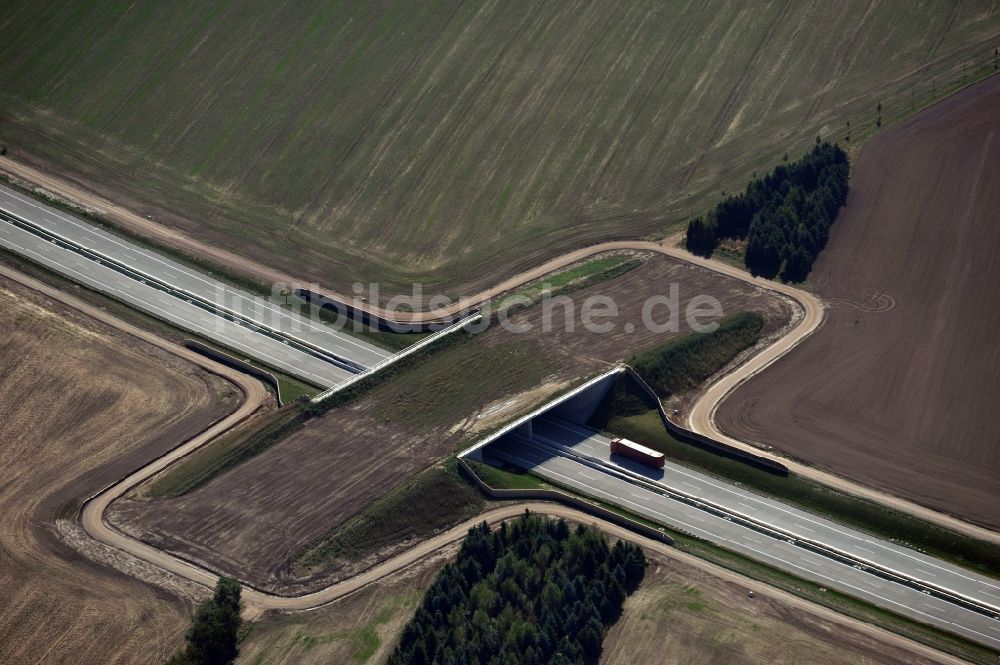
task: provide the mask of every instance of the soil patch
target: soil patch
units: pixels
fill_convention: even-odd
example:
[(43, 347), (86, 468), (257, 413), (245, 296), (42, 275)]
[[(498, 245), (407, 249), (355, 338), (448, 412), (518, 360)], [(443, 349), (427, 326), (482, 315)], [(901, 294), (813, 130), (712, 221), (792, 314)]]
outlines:
[[(321, 577), (327, 582), (337, 578), (337, 570), (307, 579), (295, 577), (291, 564), (295, 555), (421, 470), (467, 445), (489, 423), (506, 422), (538, 403), (520, 398), (545, 384), (555, 392), (636, 352), (690, 331), (682, 314), (679, 332), (653, 332), (641, 324), (641, 309), (649, 296), (669, 293), (672, 282), (679, 285), (681, 309), (697, 295), (711, 295), (720, 301), (724, 314), (753, 309), (765, 318), (764, 334), (782, 327), (792, 315), (791, 305), (763, 289), (660, 255), (618, 278), (572, 293), (578, 322), (572, 332), (558, 326), (545, 333), (540, 306), (510, 316), (513, 325), (531, 324), (532, 329), (519, 335), (496, 327), (450, 347), (354, 403), (337, 408), (242, 465), (185, 496), (151, 501), (126, 498), (111, 505), (110, 519), (154, 545), (269, 589), (289, 593), (314, 588)], [(590, 296), (606, 296), (616, 301), (620, 315), (607, 333), (590, 332), (580, 325), (580, 305)], [(626, 332), (626, 323), (635, 325), (633, 333)]]
[(1000, 224), (996, 223), (1000, 203), (1000, 78), (995, 77), (961, 93), (870, 141), (855, 165), (849, 200), (810, 279), (830, 308), (824, 326), (782, 360), (735, 391), (718, 409), (719, 427), (736, 438), (774, 446), (789, 455), (922, 504), (992, 528), (1000, 528), (1000, 424), (995, 403), (1000, 391), (1000, 356), (995, 349), (1000, 322)]
[(0, 583), (8, 600), (0, 618), (0, 662), (92, 663), (154, 662), (165, 660), (182, 638), (189, 608), (169, 594), (87, 560), (60, 540), (56, 519), (75, 515), (81, 500), (202, 429), (234, 408), (241, 396), (230, 384), (162, 351), (98, 323), (61, 304), (0, 277), (0, 427), (0, 462), (4, 470), (0, 491), (0, 512), (5, 526), (0, 531)]

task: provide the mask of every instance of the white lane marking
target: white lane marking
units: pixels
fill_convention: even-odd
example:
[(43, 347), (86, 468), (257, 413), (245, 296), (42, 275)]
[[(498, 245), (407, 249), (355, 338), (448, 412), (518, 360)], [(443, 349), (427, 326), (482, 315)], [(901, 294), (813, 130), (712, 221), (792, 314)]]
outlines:
[[(766, 508), (789, 516), (827, 531), (831, 531), (856, 541), (863, 542), (875, 546), (891, 557), (899, 556), (935, 569), (946, 575), (976, 583), (977, 587), (971, 590), (946, 587), (950, 590), (967, 595), (983, 597), (1000, 600), (1000, 596), (986, 591), (982, 586), (1000, 591), (1000, 583), (985, 577), (980, 577), (957, 568), (941, 564), (933, 559), (898, 546), (871, 540), (862, 532), (841, 529), (830, 522), (813, 516), (801, 510), (791, 509), (780, 502), (760, 497), (751, 492), (740, 490), (674, 464), (668, 464), (671, 474), (691, 478), (724, 492), (760, 504)], [(580, 435), (587, 435), (586, 431), (574, 423), (565, 424), (546, 419), (547, 422)], [(792, 526), (782, 526), (791, 532), (798, 529), (815, 534), (816, 531), (803, 525), (792, 522)], [(849, 547), (856, 547), (855, 542), (835, 546), (850, 552)], [(604, 437), (594, 433), (587, 438), (599, 441)], [(704, 489), (681, 480), (682, 485), (696, 489)], [(891, 565), (883, 563), (888, 568), (892, 569)], [(867, 549), (870, 554), (878, 554)], [(664, 483), (658, 483), (667, 487)]]
[[(35, 208), (44, 214), (60, 219), (103, 241), (117, 246), (126, 252), (131, 251), (185, 277), (201, 282), (216, 292), (221, 291), (226, 294), (231, 294), (238, 300), (249, 301), (285, 319), (303, 324), (308, 328), (331, 337), (339, 343), (348, 344), (364, 351), (373, 353), (384, 359), (392, 356), (373, 346), (359, 342), (327, 326), (321, 326), (306, 318), (284, 309), (277, 308), (266, 300), (230, 287), (220, 282), (207, 279), (201, 274), (134, 245), (120, 241), (117, 237), (36, 204), (8, 190), (0, 189), (0, 194), (19, 200)], [(92, 247), (90, 249), (104, 253), (103, 249)], [(176, 284), (171, 284), (177, 288), (186, 288)], [(28, 220), (38, 224), (43, 223), (36, 220)], [(261, 318), (257, 323), (267, 324)], [(338, 350), (346, 347), (337, 346)]]
[[(244, 342), (206, 327), (194, 320), (182, 316), (182, 309), (168, 311), (136, 295), (112, 286), (49, 257), (43, 256), (32, 249), (23, 246), (8, 238), (1, 238), (0, 242), (17, 251), (34, 257), (42, 263), (66, 274), (76, 275), (77, 280), (91, 287), (107, 293), (118, 293), (120, 299), (139, 307), (158, 313), (168, 320), (172, 320), (194, 332), (198, 332), (210, 338), (221, 338), (227, 346), (264, 360), (273, 366), (316, 381), (323, 386), (330, 387), (329, 379), (264, 352), (257, 346), (251, 346)], [(130, 279), (130, 284), (159, 294), (163, 292)], [(89, 261), (86, 265), (117, 275), (111, 269)], [(248, 334), (260, 334), (240, 328)], [(188, 303), (178, 300), (183, 305), (194, 307)], [(224, 325), (229, 324), (227, 320)]]
[[(814, 569), (801, 564), (817, 565), (817, 562), (807, 558), (802, 552), (803, 564), (794, 563), (770, 552), (765, 552), (722, 535), (694, 526), (675, 516), (662, 513), (649, 507), (639, 505), (595, 487), (583, 486), (586, 491), (601, 495), (615, 503), (633, 505), (640, 509), (639, 514), (647, 513), (662, 517), (669, 522), (704, 534), (716, 542), (730, 543), (735, 546), (755, 553), (764, 560), (773, 560), (824, 579), (831, 586), (841, 585), (854, 590), (863, 597), (875, 598), (900, 608), (904, 614), (911, 612), (927, 618), (933, 623), (942, 624), (954, 627), (959, 633), (966, 632), (980, 636), (993, 643), (1000, 644), (1000, 637), (981, 632), (963, 624), (929, 614), (906, 604), (878, 594), (868, 589), (825, 574), (818, 569)], [(580, 484), (570, 477), (515, 455), (508, 453), (512, 457), (562, 479), (579, 488)], [(946, 611), (957, 610), (977, 618), (983, 616), (950, 604)], [(897, 593), (910, 591), (909, 587), (897, 587)], [(836, 566), (846, 566), (825, 560), (821, 562)], [(655, 497), (661, 496), (650, 492)], [(866, 576), (870, 573), (859, 573)], [(872, 583), (865, 579), (866, 584)], [(849, 571), (855, 569), (847, 567)], [(944, 608), (938, 607), (938, 611)]]

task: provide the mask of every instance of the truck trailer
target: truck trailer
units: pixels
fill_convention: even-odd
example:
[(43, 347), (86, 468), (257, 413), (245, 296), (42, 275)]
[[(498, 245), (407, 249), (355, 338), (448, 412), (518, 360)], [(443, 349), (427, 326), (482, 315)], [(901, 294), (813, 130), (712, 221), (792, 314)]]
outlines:
[(664, 469), (665, 459), (664, 454), (624, 438), (614, 438), (611, 442), (611, 454), (623, 456), (647, 466), (658, 469)]

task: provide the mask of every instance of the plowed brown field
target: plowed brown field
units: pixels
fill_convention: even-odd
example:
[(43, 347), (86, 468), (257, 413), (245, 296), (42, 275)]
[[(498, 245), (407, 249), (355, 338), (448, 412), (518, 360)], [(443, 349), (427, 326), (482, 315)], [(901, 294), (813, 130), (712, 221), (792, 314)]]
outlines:
[[(616, 361), (677, 333), (653, 333), (641, 324), (641, 309), (648, 296), (668, 293), (671, 282), (679, 283), (681, 310), (695, 295), (706, 294), (718, 297), (726, 314), (748, 309), (759, 311), (767, 318), (765, 334), (777, 331), (790, 320), (791, 306), (762, 289), (671, 258), (655, 256), (625, 275), (571, 294), (577, 305), (576, 332), (541, 333), (539, 306), (510, 317), (513, 324), (534, 323), (532, 332), (512, 334), (497, 326), (468, 341), (436, 354), (431, 360), (391, 380), (361, 400), (332, 411), (249, 461), (188, 494), (174, 499), (146, 500), (124, 498), (112, 504), (108, 518), (154, 545), (268, 589), (288, 594), (314, 588), (343, 575), (343, 571), (326, 571), (308, 579), (297, 577), (290, 567), (292, 557), (418, 471), (468, 444), (468, 438), (515, 416), (577, 378), (601, 372)], [(580, 325), (580, 303), (594, 294), (612, 297), (621, 312), (613, 330), (605, 334), (587, 332)], [(626, 323), (637, 325), (634, 333), (625, 332)]]
[(830, 306), (826, 324), (784, 359), (734, 392), (718, 409), (718, 424), (731, 436), (774, 446), (790, 455), (932, 507), (990, 527), (1000, 527), (1000, 415), (995, 404), (1000, 393), (1000, 257), (1000, 77), (992, 77), (871, 140), (856, 162), (849, 201), (812, 276), (814, 286)]
[(189, 612), (180, 601), (136, 580), (90, 562), (62, 543), (56, 535), (55, 519), (74, 514), (79, 501), (197, 432), (235, 406), (240, 394), (223, 380), (0, 278), (0, 441), (0, 584), (5, 606), (0, 615), (0, 663), (93, 663), (160, 662), (181, 643)]

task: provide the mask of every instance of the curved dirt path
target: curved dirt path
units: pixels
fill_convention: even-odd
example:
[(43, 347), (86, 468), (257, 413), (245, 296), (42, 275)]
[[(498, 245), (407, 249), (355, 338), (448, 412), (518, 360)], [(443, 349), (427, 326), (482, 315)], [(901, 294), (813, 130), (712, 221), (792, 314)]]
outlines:
[[(484, 521), (491, 525), (520, 516), (528, 509), (533, 513), (561, 518), (597, 527), (607, 535), (635, 543), (648, 551), (688, 564), (716, 577), (744, 585), (758, 595), (771, 598), (801, 612), (813, 614), (885, 642), (893, 644), (937, 662), (949, 665), (960, 665), (965, 661), (871, 624), (840, 614), (835, 611), (678, 550), (673, 546), (641, 536), (630, 530), (573, 508), (551, 503), (525, 502), (493, 509), (468, 520), (358, 575), (311, 594), (295, 597), (281, 597), (245, 587), (242, 592), (246, 616), (253, 618), (268, 610), (289, 611), (305, 611), (332, 603), (413, 565), (442, 549), (460, 542), (471, 527)], [(154, 562), (175, 573), (210, 587), (218, 580), (216, 575), (191, 563), (166, 555), (165, 566), (159, 560)]]
[[(390, 312), (369, 304), (362, 305), (369, 314), (402, 322), (429, 322), (449, 317), (465, 308), (475, 306), (531, 281), (599, 253), (618, 250), (644, 250), (672, 257), (791, 298), (801, 307), (803, 315), (795, 327), (784, 336), (711, 386), (695, 403), (689, 416), (689, 428), (699, 433), (780, 462), (800, 476), (879, 503), (969, 536), (1000, 544), (1000, 534), (848, 479), (760, 449), (728, 436), (717, 427), (714, 417), (716, 409), (730, 392), (787, 353), (814, 332), (824, 322), (825, 312), (823, 301), (814, 294), (786, 284), (752, 277), (747, 271), (719, 261), (695, 256), (678, 246), (682, 234), (676, 234), (660, 242), (642, 241), (613, 241), (585, 247), (563, 255), (444, 308), (426, 312)], [(165, 243), (212, 259), (264, 280), (294, 282), (293, 278), (219, 248), (210, 246), (153, 222), (76, 186), (4, 157), (0, 157), (0, 170), (18, 179), (32, 183), (77, 204), (96, 210), (115, 222)], [(319, 293), (347, 302), (346, 298), (334, 292), (320, 289)], [(143, 544), (118, 534), (134, 548), (140, 548)], [(92, 520), (96, 530), (102, 520)], [(113, 498), (103, 503), (105, 508)]]
[[(466, 521), (356, 576), (310, 594), (294, 597), (282, 597), (247, 587), (243, 593), (247, 614), (252, 616), (267, 610), (302, 611), (333, 602), (414, 564), (443, 548), (461, 541), (470, 527), (483, 521), (492, 524), (518, 516), (526, 510), (596, 526), (613, 537), (630, 540), (649, 550), (695, 566), (715, 576), (742, 584), (795, 608), (815, 614), (943, 663), (960, 663), (964, 661), (881, 628), (853, 619), (784, 591), (749, 578), (575, 509), (550, 503), (529, 502), (497, 508)], [(248, 417), (264, 402), (267, 392), (260, 383), (194, 352), (167, 342), (39, 281), (0, 265), (0, 274), (76, 309), (100, 321), (194, 363), (231, 381), (243, 391), (246, 399), (238, 409), (202, 433), (96, 495), (85, 503), (81, 516), (83, 527), (94, 538), (185, 578), (209, 587), (215, 585), (218, 575), (206, 569), (118, 532), (104, 520), (104, 513), (113, 500)], [(757, 356), (767, 359), (757, 371), (787, 352), (789, 335)], [(810, 333), (822, 320), (822, 305), (810, 293), (814, 317), (805, 316), (795, 330), (807, 326)], [(755, 373), (737, 371), (715, 385), (736, 384)], [(738, 269), (698, 259), (693, 262), (727, 273), (742, 273)], [(792, 291), (797, 291), (784, 285), (773, 285)]]

